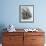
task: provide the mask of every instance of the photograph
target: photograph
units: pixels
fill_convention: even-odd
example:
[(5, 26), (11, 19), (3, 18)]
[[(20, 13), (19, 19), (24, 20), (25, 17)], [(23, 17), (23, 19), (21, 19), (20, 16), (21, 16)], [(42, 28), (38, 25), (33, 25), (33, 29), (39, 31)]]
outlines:
[(19, 21), (22, 22), (28, 22), (26, 23), (30, 22), (34, 22), (34, 5), (19, 5)]

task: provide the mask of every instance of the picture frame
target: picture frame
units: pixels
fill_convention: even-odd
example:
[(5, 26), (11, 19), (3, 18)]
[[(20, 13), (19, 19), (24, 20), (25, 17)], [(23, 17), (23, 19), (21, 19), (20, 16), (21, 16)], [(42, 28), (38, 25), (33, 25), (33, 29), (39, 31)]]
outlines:
[(28, 22), (33, 23), (34, 21), (34, 5), (19, 5), (19, 22), (22, 23), (30, 23)]

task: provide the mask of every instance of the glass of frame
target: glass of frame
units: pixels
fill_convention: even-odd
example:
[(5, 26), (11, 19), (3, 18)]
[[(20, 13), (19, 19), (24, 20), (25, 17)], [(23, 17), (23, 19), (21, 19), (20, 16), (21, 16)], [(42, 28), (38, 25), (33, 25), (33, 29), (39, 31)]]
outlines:
[(19, 5), (19, 22), (25, 22), (23, 23), (27, 22), (26, 23), (30, 22), (34, 22), (34, 5)]

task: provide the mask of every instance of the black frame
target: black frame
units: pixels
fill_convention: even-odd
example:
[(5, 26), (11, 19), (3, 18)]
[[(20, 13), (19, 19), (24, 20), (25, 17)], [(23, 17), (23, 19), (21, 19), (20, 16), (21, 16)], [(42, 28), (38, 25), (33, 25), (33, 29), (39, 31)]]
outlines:
[[(34, 21), (34, 5), (19, 5), (19, 22), (22, 23), (33, 23)], [(33, 21), (21, 21), (21, 7), (23, 6), (28, 6), (33, 7)]]

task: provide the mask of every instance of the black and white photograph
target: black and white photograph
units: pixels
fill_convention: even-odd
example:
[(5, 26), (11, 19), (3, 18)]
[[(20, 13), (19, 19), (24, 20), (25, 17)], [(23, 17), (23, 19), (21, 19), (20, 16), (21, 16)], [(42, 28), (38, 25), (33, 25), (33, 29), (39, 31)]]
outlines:
[(34, 5), (20, 5), (19, 8), (19, 18), (20, 22), (28, 22), (26, 23), (30, 22), (34, 22)]

